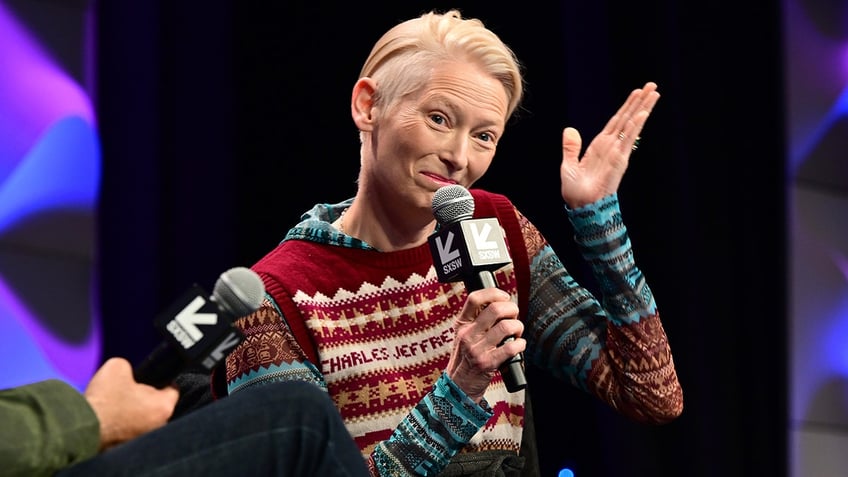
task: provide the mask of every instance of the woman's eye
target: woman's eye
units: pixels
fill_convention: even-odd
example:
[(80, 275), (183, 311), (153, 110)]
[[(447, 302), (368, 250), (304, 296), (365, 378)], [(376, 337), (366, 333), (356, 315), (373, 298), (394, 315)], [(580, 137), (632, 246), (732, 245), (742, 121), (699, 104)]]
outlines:
[(492, 145), (497, 145), (497, 137), (493, 134), (489, 132), (482, 132), (477, 135), (477, 139), (482, 142)]
[(445, 123), (446, 119), (442, 115), (436, 114), (432, 114), (430, 117), (433, 122), (440, 125)]

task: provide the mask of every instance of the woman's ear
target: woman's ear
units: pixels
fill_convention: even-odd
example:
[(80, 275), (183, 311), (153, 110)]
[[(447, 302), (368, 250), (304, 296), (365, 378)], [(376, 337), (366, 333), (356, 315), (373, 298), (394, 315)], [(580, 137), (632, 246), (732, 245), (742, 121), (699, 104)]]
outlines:
[(374, 80), (368, 77), (363, 77), (358, 80), (353, 87), (351, 103), (351, 111), (353, 120), (358, 130), (370, 132), (373, 129), (374, 121), (373, 117), (375, 112), (374, 103), (374, 99), (376, 88), (376, 84)]

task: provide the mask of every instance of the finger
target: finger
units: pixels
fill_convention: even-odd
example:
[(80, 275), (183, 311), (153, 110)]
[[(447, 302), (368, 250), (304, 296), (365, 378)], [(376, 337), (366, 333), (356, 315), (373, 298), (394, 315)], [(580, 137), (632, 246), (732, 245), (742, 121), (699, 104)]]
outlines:
[(625, 102), (607, 124), (604, 130), (605, 133), (616, 135), (620, 140), (624, 140), (628, 137), (635, 139), (634, 134), (636, 127), (636, 122), (642, 116), (642, 125), (648, 116), (642, 112), (650, 113), (659, 97), (656, 84), (652, 82), (648, 82), (641, 88), (632, 91)]
[(632, 109), (627, 112), (628, 118), (635, 121), (637, 116), (646, 118), (649, 113), (651, 112), (659, 97), (656, 84), (652, 82), (648, 82), (643, 88), (638, 101), (637, 101), (632, 105)]
[(468, 295), (466, 305), (471, 309), (479, 309), (484, 308), (488, 305), (495, 302), (502, 302), (511, 300), (510, 294), (496, 287), (490, 287), (472, 291)]
[[(501, 339), (507, 335), (501, 331), (504, 329), (498, 327), (500, 321), (517, 321), (518, 313), (518, 307), (513, 301), (500, 301), (490, 303), (479, 313), (474, 322), (474, 326), (478, 329), (480, 333), (489, 333), (493, 328), (497, 334), (498, 332)], [(496, 344), (497, 339), (491, 340)]]
[(167, 386), (161, 389), (156, 389), (163, 397), (166, 402), (170, 402), (174, 405), (176, 405), (180, 395), (179, 389), (175, 386)]
[(642, 105), (642, 108), (634, 113), (631, 120), (628, 122), (623, 130), (624, 140), (622, 140), (620, 146), (624, 152), (635, 150), (636, 142), (640, 139), (640, 135), (648, 118), (660, 96), (655, 90), (648, 95)]
[(527, 343), (524, 338), (507, 339), (503, 344), (493, 351), (493, 362), (502, 363), (508, 359), (510, 359), (520, 353), (525, 352)]
[(485, 289), (476, 290), (469, 293), (462, 311), (458, 317), (457, 324), (459, 325), (476, 322), (482, 310), (488, 307), (491, 303), (509, 301), (511, 300), (511, 296), (506, 292), (497, 288), (483, 288)]
[(653, 87), (644, 89), (640, 101), (635, 104), (633, 110), (628, 112), (629, 119), (628, 123), (633, 123), (634, 128), (629, 128), (630, 124), (626, 124), (624, 130), (632, 135), (639, 132), (653, 109), (660, 96), (654, 84)]
[(519, 338), (523, 333), (524, 329), (524, 325), (522, 321), (512, 318), (514, 319), (500, 319), (492, 328), (492, 333), (495, 337), (496, 345), (500, 345), (506, 340), (510, 338)]
[(619, 151), (625, 154), (629, 154), (633, 150), (635, 150), (636, 141), (640, 140), (640, 134), (648, 118), (660, 96), (654, 83), (648, 83), (641, 93), (639, 100), (633, 103), (620, 119), (626, 118), (625, 122), (619, 125), (620, 129), (617, 135)]
[(628, 96), (625, 101), (608, 121), (602, 131), (603, 134), (617, 135), (623, 128), (626, 122), (628, 111), (632, 111), (635, 104), (639, 101), (639, 97), (641, 93), (641, 89), (634, 89)]
[(629, 107), (627, 111), (625, 111), (625, 116), (629, 118), (633, 117), (641, 111), (650, 111), (659, 95), (656, 84), (652, 82), (648, 82), (640, 89), (636, 99)]
[(631, 132), (628, 127), (633, 120), (635, 115), (642, 110), (645, 100), (646, 91), (643, 89), (638, 89), (633, 91), (627, 101), (620, 109), (618, 113), (614, 116), (615, 120), (612, 132), (618, 135), (618, 138), (622, 140)]
[(578, 131), (572, 127), (568, 127), (563, 130), (562, 139), (563, 161), (569, 163), (573, 164), (578, 162), (580, 153), (582, 146), (582, 139)]

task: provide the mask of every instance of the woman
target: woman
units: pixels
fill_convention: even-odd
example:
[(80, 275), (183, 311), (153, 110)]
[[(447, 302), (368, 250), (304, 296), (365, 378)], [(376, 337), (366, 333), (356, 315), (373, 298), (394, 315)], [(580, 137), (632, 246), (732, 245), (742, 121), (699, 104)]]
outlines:
[(247, 339), (227, 358), (227, 390), (232, 394), (262, 383), (284, 380), (312, 381), (327, 389), (374, 475), (469, 475), (487, 468), (509, 475), (523, 471), (522, 443), (525, 412), (525, 391), (508, 392), (497, 367), (511, 357), (523, 352), (527, 360), (591, 393), (625, 415), (645, 423), (666, 423), (682, 413), (682, 393), (653, 296), (636, 264), (618, 206), (617, 190), (640, 132), (659, 96), (652, 82), (634, 91), (580, 158), (581, 138), (576, 129), (566, 128), (562, 135), (561, 192), (583, 256), (591, 264), (603, 294), (600, 300), (574, 281), (539, 231), (502, 195), (471, 188), (478, 216), (496, 216), (504, 229), (513, 262), (494, 273), (498, 286), (469, 292), (461, 283), (439, 282), (427, 241), (437, 228), (431, 206), (435, 190), (454, 183), (470, 189), (490, 166), (508, 121), (522, 99), (523, 86), (520, 66), (512, 51), (479, 21), (452, 11), (442, 14), (432, 12), (394, 26), (377, 41), (352, 90), (351, 114), (361, 138), (360, 171), (356, 196), (339, 204), (316, 204), (274, 250), (252, 267), (264, 281), (268, 296), (260, 310), (238, 322)]

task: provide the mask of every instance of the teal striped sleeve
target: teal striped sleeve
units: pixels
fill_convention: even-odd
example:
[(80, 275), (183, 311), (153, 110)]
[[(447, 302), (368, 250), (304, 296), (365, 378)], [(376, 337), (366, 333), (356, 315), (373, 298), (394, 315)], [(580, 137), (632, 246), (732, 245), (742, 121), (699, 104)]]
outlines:
[(443, 373), (432, 389), (399, 425), (388, 440), (378, 444), (372, 455), (375, 465), (381, 476), (436, 475), (446, 467), (454, 455), (459, 452), (493, 415), (492, 410), (484, 398), (478, 406), (444, 373)]
[(630, 240), (621, 215), (617, 194), (611, 194), (596, 202), (585, 207), (572, 210), (565, 207), (575, 231), (575, 240), (579, 247), (584, 258), (591, 266), (604, 298), (603, 306), (609, 313), (612, 320), (619, 324), (640, 321), (640, 317), (656, 314), (656, 306), (653, 295), (640, 269), (636, 266)]
[(573, 278), (549, 244), (545, 243), (531, 259), (531, 288), (524, 336), (529, 342), (524, 356), (531, 362), (574, 384), (581, 389), (588, 390), (588, 373), (606, 348), (607, 323), (619, 326), (639, 322), (642, 316), (648, 316), (656, 312), (653, 298), (640, 271), (636, 268), (628, 237), (621, 216), (616, 195), (611, 195), (582, 208), (566, 210), (575, 232), (575, 239), (584, 259), (590, 264), (602, 292), (602, 302)]

